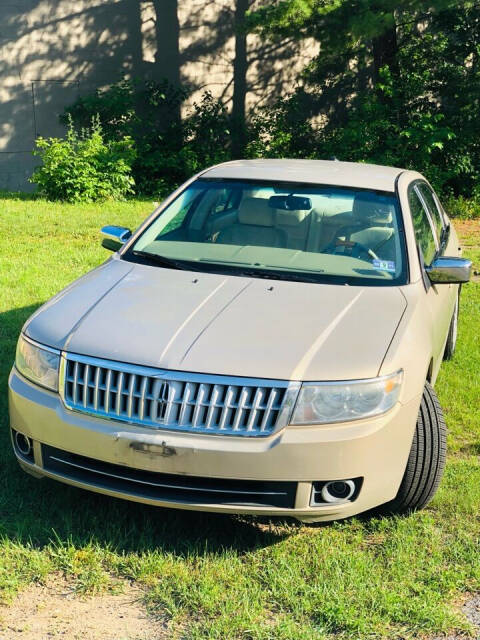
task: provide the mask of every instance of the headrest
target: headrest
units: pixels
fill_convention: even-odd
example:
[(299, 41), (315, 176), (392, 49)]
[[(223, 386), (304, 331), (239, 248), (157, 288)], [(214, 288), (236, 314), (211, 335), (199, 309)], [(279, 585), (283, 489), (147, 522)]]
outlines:
[(252, 198), (245, 198), (241, 201), (238, 212), (238, 219), (241, 224), (270, 227), (274, 225), (274, 210), (269, 207), (268, 200), (263, 198)]
[(391, 201), (383, 200), (382, 195), (375, 195), (371, 193), (365, 192), (356, 195), (353, 204), (352, 213), (355, 221), (364, 222), (371, 224), (387, 224), (392, 222), (392, 206)]
[(276, 212), (276, 224), (282, 226), (295, 226), (303, 222), (310, 212), (306, 210), (283, 210), (278, 209)]

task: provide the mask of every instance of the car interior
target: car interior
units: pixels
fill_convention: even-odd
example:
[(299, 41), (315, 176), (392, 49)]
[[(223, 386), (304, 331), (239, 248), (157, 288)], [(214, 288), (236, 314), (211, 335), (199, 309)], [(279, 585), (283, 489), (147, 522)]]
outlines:
[[(306, 208), (280, 208), (272, 206), (272, 196), (265, 192), (260, 194), (242, 193), (239, 202), (224, 203), (220, 193), (216, 202), (205, 202), (197, 210), (189, 225), (191, 229), (203, 230), (203, 242), (244, 246), (260, 246), (293, 249), (306, 252), (340, 254), (366, 259), (395, 260), (396, 250), (395, 242), (396, 236), (394, 206), (391, 196), (383, 198), (377, 194), (366, 191), (359, 191), (345, 198), (334, 198), (311, 194), (308, 198), (300, 198), (308, 203)], [(191, 239), (198, 242), (200, 234), (196, 233)], [(203, 217), (203, 223), (199, 229), (199, 220)]]
[(402, 251), (398, 228), (395, 194), (351, 188), (262, 184), (203, 181), (198, 180), (163, 212), (137, 242), (134, 248), (162, 256), (205, 262), (304, 271), (391, 279), (399, 276), (402, 269)]

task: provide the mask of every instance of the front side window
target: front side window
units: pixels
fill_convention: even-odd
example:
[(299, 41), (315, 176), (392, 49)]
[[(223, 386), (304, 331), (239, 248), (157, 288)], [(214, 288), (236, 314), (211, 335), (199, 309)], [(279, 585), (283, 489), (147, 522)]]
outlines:
[(436, 243), (429, 217), (418, 194), (414, 188), (409, 189), (409, 202), (417, 244), (421, 249), (425, 265), (430, 265), (436, 253)]
[(132, 260), (148, 261), (153, 264), (165, 260), (175, 261), (175, 267), (252, 276), (352, 284), (390, 285), (405, 283), (406, 267), (403, 228), (399, 207), (395, 194), (370, 190), (328, 186), (300, 185), (293, 183), (198, 179), (190, 185), (155, 219), (123, 257)]

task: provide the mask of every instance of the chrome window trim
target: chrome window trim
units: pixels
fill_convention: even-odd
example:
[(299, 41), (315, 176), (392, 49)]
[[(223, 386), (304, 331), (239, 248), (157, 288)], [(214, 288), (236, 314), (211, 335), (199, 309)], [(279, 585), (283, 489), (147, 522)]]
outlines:
[[(79, 413), (97, 418), (149, 428), (159, 432), (169, 431), (179, 433), (216, 436), (265, 438), (277, 433), (289, 424), (301, 386), (301, 381), (294, 381), (230, 376), (161, 369), (141, 365), (137, 365), (66, 352), (62, 352), (60, 360), (59, 381), (59, 392), (62, 402), (67, 409)], [(66, 369), (68, 360), (107, 369), (114, 369), (122, 373), (134, 374), (169, 381), (176, 381), (244, 387), (261, 387), (275, 389), (285, 389), (286, 394), (274, 428), (269, 430), (259, 432), (245, 431), (234, 432), (211, 428), (203, 430), (172, 425), (162, 426), (147, 419), (130, 419), (125, 416), (113, 416), (101, 410), (91, 411), (88, 407), (80, 408), (69, 403), (65, 396)]]

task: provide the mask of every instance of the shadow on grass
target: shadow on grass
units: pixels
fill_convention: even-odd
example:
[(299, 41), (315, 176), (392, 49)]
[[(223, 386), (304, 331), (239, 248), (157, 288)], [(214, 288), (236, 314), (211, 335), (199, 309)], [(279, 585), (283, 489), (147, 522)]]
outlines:
[(242, 552), (274, 544), (290, 534), (297, 525), (292, 521), (264, 521), (250, 517), (229, 516), (158, 508), (117, 499), (89, 492), (47, 479), (37, 480), (27, 475), (19, 468), (11, 448), (9, 430), (7, 398), (7, 380), (14, 358), (16, 341), (24, 321), (35, 311), (36, 305), (0, 313), (0, 475), (3, 489), (0, 493), (0, 535), (41, 548), (53, 540), (72, 543), (77, 547), (93, 542), (117, 552), (145, 552), (157, 549), (184, 556), (194, 553), (198, 555), (215, 554), (231, 549)]
[(12, 191), (0, 190), (0, 200), (17, 200), (30, 201), (39, 199), (39, 195), (34, 192), (22, 192)]

